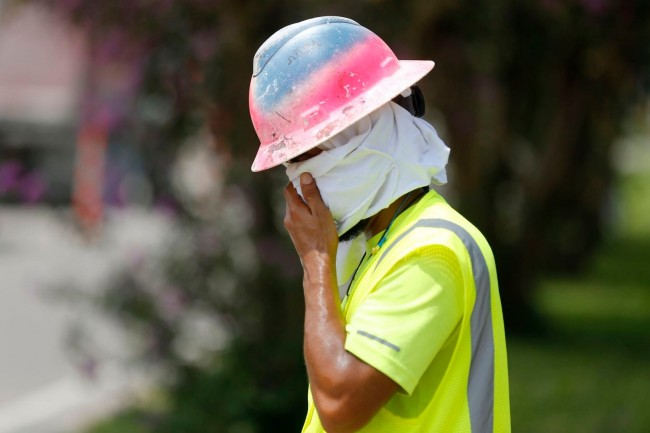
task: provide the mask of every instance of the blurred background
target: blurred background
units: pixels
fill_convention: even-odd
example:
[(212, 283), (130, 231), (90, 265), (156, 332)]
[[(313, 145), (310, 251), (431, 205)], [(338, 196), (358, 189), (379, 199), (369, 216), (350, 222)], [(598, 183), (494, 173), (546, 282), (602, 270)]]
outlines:
[(428, 103), (426, 116), (451, 147), (450, 183), (439, 191), (486, 234), (496, 255), (508, 339), (513, 432), (650, 432), (650, 175), (650, 2), (643, 0), (361, 0), (357, 1), (213, 0), (0, 0), (0, 433), (250, 433), (299, 431), (306, 409), (306, 376), (301, 350), (303, 307), (300, 266), (282, 226), (284, 173), (280, 169), (253, 175), (249, 170), (258, 145), (248, 114), (248, 89), (254, 52), (267, 37), (285, 25), (318, 15), (343, 15), (356, 20), (382, 37), (402, 59), (434, 59), (437, 68), (420, 83)]

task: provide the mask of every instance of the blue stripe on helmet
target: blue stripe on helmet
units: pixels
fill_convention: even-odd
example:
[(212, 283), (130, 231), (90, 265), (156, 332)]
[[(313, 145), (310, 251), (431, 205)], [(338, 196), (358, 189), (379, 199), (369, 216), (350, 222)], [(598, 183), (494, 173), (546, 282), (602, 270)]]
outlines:
[[(324, 66), (332, 62), (339, 53), (346, 51), (356, 44), (364, 41), (369, 36), (369, 31), (352, 20), (335, 17), (321, 17), (287, 27), (274, 35), (259, 49), (255, 57), (254, 66), (255, 87), (254, 96), (259, 107), (268, 112), (305, 80)], [(344, 32), (340, 30), (343, 26), (347, 27)]]

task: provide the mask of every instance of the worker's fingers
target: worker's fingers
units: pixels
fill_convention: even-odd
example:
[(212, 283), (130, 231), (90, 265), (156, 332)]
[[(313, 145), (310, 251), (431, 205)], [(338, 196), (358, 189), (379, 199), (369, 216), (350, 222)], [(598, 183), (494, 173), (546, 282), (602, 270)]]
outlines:
[(283, 194), (286, 202), (288, 206), (299, 207), (297, 208), (303, 207), (307, 207), (305, 203), (291, 182), (289, 182), (285, 188)]
[(305, 201), (309, 207), (312, 211), (320, 211), (326, 208), (326, 206), (323, 201), (319, 190), (314, 179), (310, 173), (302, 173), (300, 177), (300, 182), (302, 195)]
[(285, 213), (285, 227), (292, 225), (291, 221), (295, 220), (300, 215), (310, 215), (311, 211), (307, 204), (303, 200), (291, 182), (289, 182), (283, 192), (286, 204)]
[(300, 257), (304, 257), (312, 251), (318, 251), (325, 252), (332, 257), (336, 257), (336, 249), (338, 242), (335, 225), (330, 212), (323, 202), (319, 191), (311, 175), (302, 174), (301, 185), (302, 198), (290, 182), (285, 188), (284, 195), (286, 202), (286, 209), (284, 224)]

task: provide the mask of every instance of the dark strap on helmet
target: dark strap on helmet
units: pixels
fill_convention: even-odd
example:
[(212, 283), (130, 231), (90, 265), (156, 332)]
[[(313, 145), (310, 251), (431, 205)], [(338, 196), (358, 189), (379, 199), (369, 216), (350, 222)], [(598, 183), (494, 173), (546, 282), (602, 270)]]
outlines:
[(425, 106), (424, 97), (422, 92), (419, 86), (415, 85), (410, 87), (411, 91), (410, 95), (406, 97), (399, 95), (393, 99), (393, 101), (404, 108), (408, 111), (414, 116), (420, 118), (424, 116), (425, 112)]

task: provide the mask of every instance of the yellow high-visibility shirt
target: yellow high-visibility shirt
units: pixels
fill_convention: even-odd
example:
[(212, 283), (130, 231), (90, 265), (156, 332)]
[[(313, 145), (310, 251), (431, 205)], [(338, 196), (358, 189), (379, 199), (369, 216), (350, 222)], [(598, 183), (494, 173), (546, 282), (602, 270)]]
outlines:
[[(378, 252), (370, 254), (382, 233), (368, 240), (368, 252), (355, 277), (347, 297), (343, 301), (343, 311), (346, 322), (346, 349), (396, 382), (401, 388), (360, 432), (387, 433), (510, 433), (510, 417), (506, 350), (502, 316), (494, 258), (486, 240), (476, 228), (447, 204), (437, 192), (431, 191), (416, 204), (397, 217), (390, 228), (386, 242)], [(302, 433), (324, 433), (310, 391), (308, 412)]]

